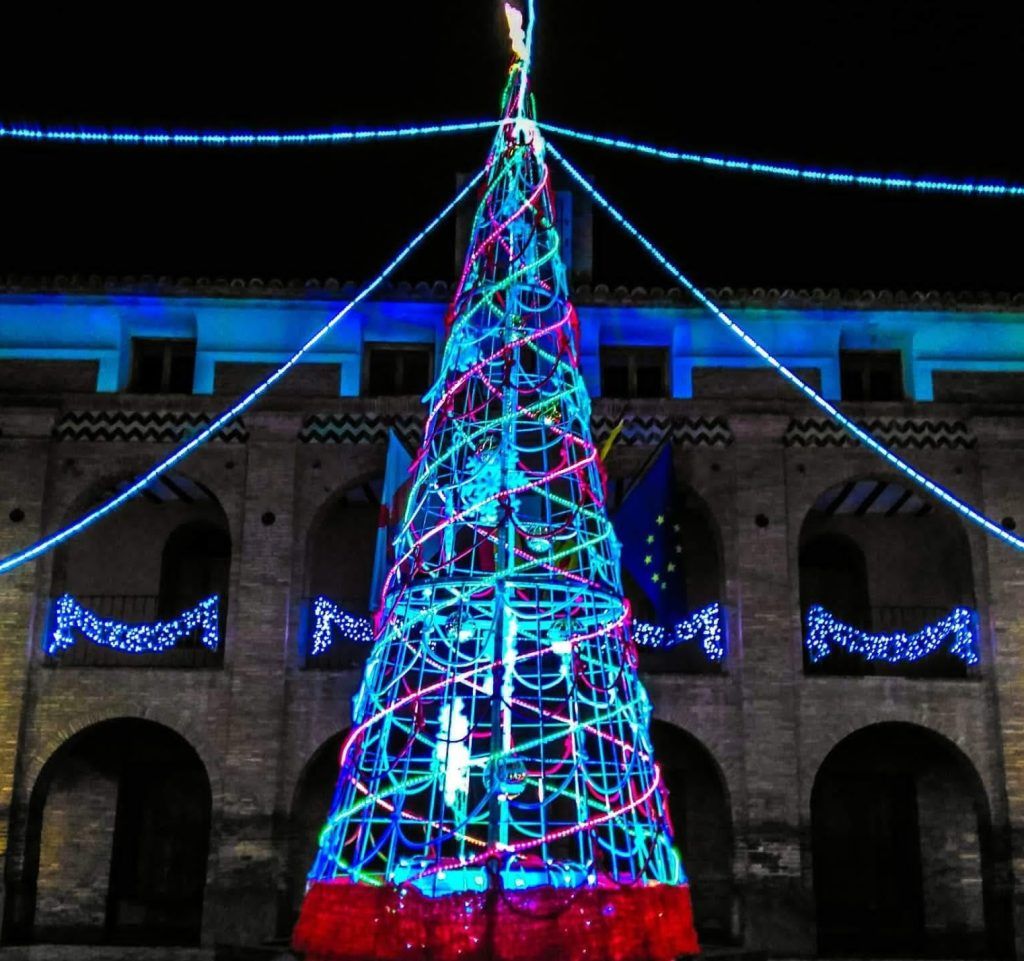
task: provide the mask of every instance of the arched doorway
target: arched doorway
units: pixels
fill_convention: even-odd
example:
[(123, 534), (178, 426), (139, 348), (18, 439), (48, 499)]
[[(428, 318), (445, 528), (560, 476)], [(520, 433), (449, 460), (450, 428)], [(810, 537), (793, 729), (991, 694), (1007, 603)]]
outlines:
[(998, 949), (1002, 932), (996, 930), (1001, 912), (993, 902), (991, 832), (987, 800), (978, 773), (954, 744), (927, 729), (904, 723), (882, 723), (854, 732), (838, 744), (825, 759), (815, 779), (811, 800), (812, 842), (819, 950), (827, 954), (979, 956)]
[(345, 730), (334, 735), (321, 745), (307, 763), (299, 777), (293, 799), (289, 823), (286, 903), (281, 920), (282, 935), (289, 934), (297, 919), (305, 889), (306, 880), (317, 852), (319, 835), (327, 819), (339, 776), (339, 759), (341, 747), (349, 731)]
[(66, 741), (47, 762), (39, 776), (30, 801), (26, 855), (27, 929), (33, 941), (139, 944), (196, 944), (200, 936), (211, 819), (211, 789), (205, 767), (193, 748), (178, 733), (148, 720), (122, 718), (95, 724)]
[(702, 743), (685, 731), (668, 722), (656, 720), (650, 725), (655, 755), (661, 768), (667, 790), (676, 843), (680, 850), (691, 887), (695, 922), (701, 942), (707, 944), (729, 942), (735, 937), (735, 887), (733, 877), (733, 829), (727, 788), (717, 763)]

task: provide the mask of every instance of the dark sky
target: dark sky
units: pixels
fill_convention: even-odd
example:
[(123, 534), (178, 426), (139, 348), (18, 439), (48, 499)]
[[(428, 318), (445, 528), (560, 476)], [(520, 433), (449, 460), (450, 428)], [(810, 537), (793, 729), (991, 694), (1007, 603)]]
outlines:
[[(925, 0), (764, 4), (540, 0), (534, 85), (542, 119), (688, 149), (918, 175), (978, 176), (1024, 181), (1021, 148), (1021, 6)], [(147, 20), (105, 13), (93, 4), (66, 13), (49, 6), (5, 26), (5, 55), (0, 66), (0, 121), (93, 126), (321, 128), (493, 117), (508, 56), (498, 0), (421, 3), (378, 2), (322, 8), (276, 5), (270, 15), (249, 4), (232, 18), (210, 15), (211, 6), (147, 6)], [(486, 134), (383, 145), (253, 150), (134, 149), (0, 143), (3, 201), (0, 274), (78, 273), (366, 279), (452, 194), (455, 171), (475, 169), (485, 157)], [(1024, 290), (1020, 250), (1024, 201), (881, 195), (710, 172), (558, 142), (700, 284)], [(609, 224), (598, 221), (595, 279), (616, 284), (664, 284), (666, 279)], [(453, 239), (448, 230), (403, 270), (405, 280), (451, 279)]]

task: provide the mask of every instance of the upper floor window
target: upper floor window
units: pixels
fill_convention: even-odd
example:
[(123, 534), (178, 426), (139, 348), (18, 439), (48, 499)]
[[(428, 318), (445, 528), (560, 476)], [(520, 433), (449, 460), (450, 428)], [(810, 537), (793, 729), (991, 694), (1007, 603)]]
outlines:
[(189, 339), (166, 339), (132, 338), (132, 370), (128, 390), (135, 393), (192, 393), (196, 351), (196, 341)]
[(433, 372), (433, 346), (425, 344), (385, 344), (365, 344), (363, 374), (363, 394), (370, 396), (422, 395), (429, 389)]
[(840, 374), (842, 399), (849, 401), (887, 401), (902, 400), (904, 395), (902, 356), (900, 350), (840, 350)]
[(620, 398), (655, 398), (668, 396), (668, 349), (659, 347), (616, 347), (602, 348), (600, 356), (602, 396)]

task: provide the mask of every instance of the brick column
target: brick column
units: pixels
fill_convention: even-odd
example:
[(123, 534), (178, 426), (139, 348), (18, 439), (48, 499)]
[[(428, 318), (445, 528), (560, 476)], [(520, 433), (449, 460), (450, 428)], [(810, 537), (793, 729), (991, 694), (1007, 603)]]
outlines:
[(800, 652), (793, 639), (799, 634), (799, 611), (793, 608), (789, 566), (790, 553), (784, 455), (781, 439), (789, 418), (780, 415), (742, 414), (728, 418), (736, 440), (733, 452), (736, 475), (735, 543), (742, 650), (734, 669), (740, 671), (747, 805), (745, 830), (737, 839), (746, 874), (742, 879), (746, 917), (744, 939), (747, 948), (808, 954), (814, 949), (811, 903), (802, 878), (799, 792), (794, 788), (799, 782), (796, 688), (801, 678)]
[[(1024, 956), (1024, 891), (1019, 880), (1024, 877), (1024, 599), (1024, 554), (990, 536), (986, 538), (991, 636), (1005, 777), (1008, 825), (994, 824), (993, 902), (990, 906), (990, 926), (1009, 928), (1004, 913), (1011, 912), (1016, 956)], [(970, 425), (977, 437), (984, 511), (998, 523), (1011, 516), (1015, 520), (1017, 534), (1024, 534), (1024, 488), (1021, 483), (1021, 466), (1024, 461), (1024, 423), (1020, 419), (998, 418), (975, 418)], [(976, 577), (979, 592), (985, 582), (980, 571)], [(996, 949), (1010, 946), (994, 945)]]
[(223, 778), (214, 790), (213, 850), (204, 913), (203, 943), (253, 944), (274, 937), (280, 866), (275, 834), (274, 813), (285, 716), (285, 651), (292, 568), (295, 444), (302, 417), (298, 414), (260, 413), (248, 416), (249, 438), (240, 549), (235, 552), (238, 569), (232, 579), (225, 668), (230, 678), (230, 696), (225, 716), (208, 720), (225, 726)]
[[(14, 813), (12, 806), (27, 688), (29, 661), (33, 633), (39, 628), (34, 622), (38, 562), (29, 562), (13, 572), (0, 577), (0, 930), (4, 929), (5, 913), (13, 891), (7, 888), (13, 883), (13, 865), (8, 864), (7, 853)], [(53, 418), (52, 411), (10, 409), (0, 413), (0, 476), (4, 477), (0, 491), (0, 558), (37, 540), (42, 535), (42, 512)]]

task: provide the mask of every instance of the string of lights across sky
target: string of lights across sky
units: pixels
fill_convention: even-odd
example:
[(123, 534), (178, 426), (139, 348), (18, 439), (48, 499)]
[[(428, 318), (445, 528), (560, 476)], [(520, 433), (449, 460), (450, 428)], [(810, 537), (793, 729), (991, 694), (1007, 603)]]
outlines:
[[(91, 130), (47, 129), (36, 125), (0, 126), (0, 140), (158, 147), (250, 147), (334, 145), (382, 140), (408, 140), (426, 136), (491, 130), (505, 122), (531, 125), (539, 139), (541, 130), (614, 149), (731, 172), (739, 172), (826, 185), (995, 198), (1024, 197), (1024, 185), (927, 177), (920, 178), (850, 172), (676, 151), (519, 118), (354, 130), (196, 132), (178, 133), (150, 130)], [(122, 491), (63, 528), (0, 560), (0, 574), (7, 573), (56, 547), (121, 506), (223, 429), (277, 382), (362, 301), (370, 295), (480, 181), (482, 170), (366, 285), (281, 366), (198, 433)], [(1024, 551), (1024, 539), (1004, 528), (910, 465), (814, 390), (744, 330), (665, 257), (663, 253), (581, 175), (550, 142), (546, 146), (587, 193), (710, 312), (755, 353), (862, 444), (962, 516), (1015, 549)], [(527, 69), (520, 72), (525, 85), (533, 23), (531, 14), (524, 59)]]
[[(34, 125), (0, 126), (0, 139), (46, 143), (69, 143), (114, 146), (238, 148), (317, 146), (414, 139), (419, 137), (490, 131), (503, 121), (484, 120), (362, 129), (327, 129), (283, 132), (270, 130), (252, 131), (170, 131), (154, 129), (120, 129), (116, 130), (51, 128)], [(1024, 197), (1024, 185), (981, 179), (952, 179), (935, 176), (919, 177), (821, 168), (785, 162), (757, 160), (677, 150), (579, 130), (556, 124), (537, 122), (539, 129), (591, 144), (673, 162), (679, 162), (714, 170), (743, 173), (822, 185), (998, 198)]]

